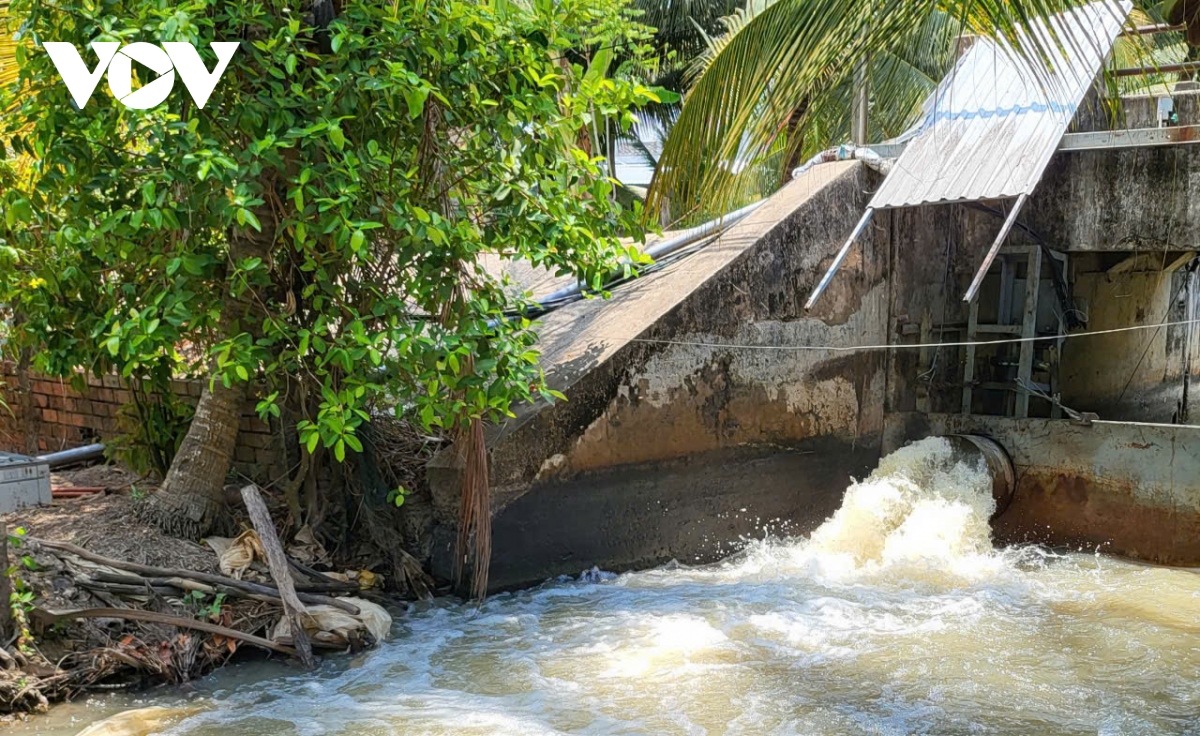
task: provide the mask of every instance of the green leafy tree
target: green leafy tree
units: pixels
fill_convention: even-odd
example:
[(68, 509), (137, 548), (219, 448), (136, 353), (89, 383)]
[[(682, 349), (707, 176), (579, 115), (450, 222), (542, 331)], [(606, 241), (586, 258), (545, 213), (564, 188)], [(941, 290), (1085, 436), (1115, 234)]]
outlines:
[[(551, 398), (537, 366), (532, 324), (519, 316), (525, 300), (479, 264), (485, 252), (518, 259), (601, 286), (606, 274), (639, 258), (617, 235), (638, 235), (639, 212), (618, 206), (600, 162), (577, 146), (594, 114), (632, 124), (631, 109), (656, 98), (643, 84), (592, 74), (567, 59), (570, 50), (636, 43), (642, 33), (619, 0), (534, 0), (530, 4), (449, 0), (312, 2), (161, 0), (11, 0), (10, 15), (25, 42), (15, 49), (19, 74), (0, 94), (0, 150), (32, 160), (27, 180), (1, 194), (0, 255), (13, 265), (0, 300), (26, 316), (14, 342), (37, 347), (37, 369), (63, 376), (79, 369), (138, 377), (187, 373), (211, 379), (160, 490), (147, 499), (145, 515), (174, 533), (206, 533), (219, 511), (242, 406), (249, 392), (264, 419), (294, 416), (307, 470), (313, 454), (328, 453), (338, 460), (362, 448), (357, 430), (381, 400), (431, 426), (459, 431), (510, 415), (513, 403)], [(82, 49), (94, 40), (194, 43), (211, 70), (210, 41), (241, 41), (239, 49), (203, 110), (178, 85), (166, 102), (146, 112), (125, 108), (100, 87), (84, 109), (76, 109), (41, 43), (62, 40)]]

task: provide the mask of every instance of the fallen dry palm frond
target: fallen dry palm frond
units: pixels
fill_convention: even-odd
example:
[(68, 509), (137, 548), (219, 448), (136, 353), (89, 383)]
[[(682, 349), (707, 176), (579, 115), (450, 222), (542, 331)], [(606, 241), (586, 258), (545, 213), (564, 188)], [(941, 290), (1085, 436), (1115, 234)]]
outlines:
[[(19, 68), (17, 62), (17, 46), (27, 43), (16, 35), (15, 21), (10, 12), (10, 0), (0, 0), (0, 118), (17, 106), (21, 96), (14, 91), (11, 95), (6, 91), (17, 83), (19, 76)], [(15, 173), (20, 174), (31, 161), (26, 157), (19, 157), (14, 164)], [(0, 150), (0, 161), (8, 158), (9, 152)], [(6, 142), (0, 141), (0, 146), (4, 146)]]
[(16, 62), (16, 50), (18, 42), (13, 31), (9, 26), (12, 21), (9, 10), (9, 0), (0, 0), (0, 87), (6, 87), (16, 82), (18, 75), (18, 70)]

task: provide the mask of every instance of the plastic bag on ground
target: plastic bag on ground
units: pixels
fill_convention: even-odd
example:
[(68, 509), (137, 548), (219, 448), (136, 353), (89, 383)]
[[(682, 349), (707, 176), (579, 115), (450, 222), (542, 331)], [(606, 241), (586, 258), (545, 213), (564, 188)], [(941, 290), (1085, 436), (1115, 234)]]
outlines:
[[(336, 607), (325, 605), (308, 605), (302, 619), (305, 631), (311, 639), (333, 646), (342, 647), (358, 644), (362, 641), (362, 634), (369, 634), (375, 644), (387, 639), (392, 623), (392, 617), (384, 608), (373, 602), (354, 597), (340, 597), (336, 599), (359, 607), (360, 613), (356, 616)], [(272, 632), (272, 638), (276, 640), (290, 637), (290, 628), (286, 618), (280, 618)]]

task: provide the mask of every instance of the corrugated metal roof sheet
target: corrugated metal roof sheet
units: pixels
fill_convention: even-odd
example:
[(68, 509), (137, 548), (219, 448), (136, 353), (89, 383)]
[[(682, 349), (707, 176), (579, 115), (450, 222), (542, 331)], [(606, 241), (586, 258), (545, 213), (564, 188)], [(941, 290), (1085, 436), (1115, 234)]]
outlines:
[(926, 118), (871, 201), (872, 209), (945, 202), (1012, 197), (1032, 192), (1102, 64), (1132, 7), (1129, 0), (1107, 0), (1080, 7), (1042, 22), (1035, 32), (1051, 60), (1049, 71), (1039, 58), (1037, 47), (1027, 35), (1017, 42), (1027, 53), (1021, 54), (1005, 42), (986, 38), (978, 39), (926, 103)]

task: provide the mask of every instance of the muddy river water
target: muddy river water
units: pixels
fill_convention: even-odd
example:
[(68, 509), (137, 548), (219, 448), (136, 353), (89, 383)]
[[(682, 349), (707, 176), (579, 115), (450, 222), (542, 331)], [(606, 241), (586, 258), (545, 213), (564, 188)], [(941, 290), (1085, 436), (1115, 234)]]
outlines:
[(183, 692), (99, 697), (65, 706), (11, 733), (73, 734), (111, 713), (154, 704), (172, 709), (165, 724), (150, 731), (190, 736), (458, 734), (1200, 734), (1200, 573), (1141, 565), (1093, 553), (1061, 553), (1033, 547), (994, 549), (989, 539), (990, 482), (980, 469), (954, 462), (946, 441), (931, 438), (887, 457), (871, 477), (849, 488), (842, 509), (808, 538), (756, 542), (723, 563), (697, 568), (674, 566), (616, 576), (596, 572), (489, 599), (480, 609), (443, 602), (418, 605), (397, 618), (393, 639), (376, 651), (324, 663), (316, 675), (263, 664), (229, 668)]

